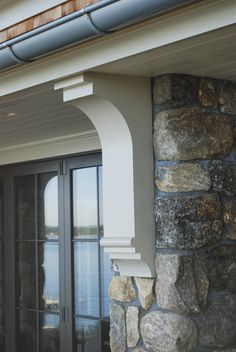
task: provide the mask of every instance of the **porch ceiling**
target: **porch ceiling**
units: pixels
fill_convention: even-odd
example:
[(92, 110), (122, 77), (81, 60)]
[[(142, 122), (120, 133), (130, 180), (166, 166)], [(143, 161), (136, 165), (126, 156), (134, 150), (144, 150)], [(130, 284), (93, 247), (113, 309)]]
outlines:
[(174, 43), (153, 49), (140, 54), (131, 56), (127, 58), (110, 63), (96, 68), (94, 71), (110, 73), (136, 75), (148, 76), (152, 77), (158, 75), (168, 73), (176, 73), (210, 77), (220, 79), (236, 80), (236, 24), (229, 26)]
[(44, 141), (53, 140), (60, 138), (77, 134), (83, 134), (94, 129), (94, 127), (88, 118), (80, 111), (71, 105), (63, 103), (62, 94), (60, 91), (54, 91), (52, 85), (47, 84), (28, 89), (0, 98), (0, 153), (7, 149), (26, 144), (33, 144)]

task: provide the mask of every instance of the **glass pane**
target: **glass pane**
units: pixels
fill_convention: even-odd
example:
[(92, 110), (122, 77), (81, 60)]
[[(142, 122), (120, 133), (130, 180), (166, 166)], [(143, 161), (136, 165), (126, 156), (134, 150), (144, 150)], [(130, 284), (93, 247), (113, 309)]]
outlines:
[(35, 239), (35, 177), (32, 175), (28, 176), (16, 177), (16, 234), (17, 238), (22, 239)]
[(101, 342), (102, 346), (101, 351), (104, 352), (110, 352), (110, 340), (109, 336), (110, 328), (110, 321), (108, 320), (102, 320), (101, 323)]
[(47, 173), (38, 175), (38, 225), (39, 237), (42, 239), (58, 239), (59, 230), (58, 221), (58, 176), (54, 173)]
[(91, 168), (86, 168), (73, 171), (73, 215), (74, 237), (77, 238), (98, 238), (98, 234), (97, 203), (97, 171), (95, 166)]
[(101, 165), (98, 169), (99, 185), (99, 229), (100, 237), (102, 237), (104, 233), (103, 218), (103, 199), (102, 194), (103, 196), (102, 178), (102, 167)]
[(105, 252), (103, 248), (100, 248), (101, 264), (101, 295), (102, 313), (102, 317), (105, 318), (109, 319), (109, 303), (110, 303), (108, 294), (108, 290), (113, 274), (112, 270), (111, 269), (111, 261), (109, 257), (109, 254)]
[(23, 308), (35, 309), (36, 305), (36, 248), (34, 242), (17, 242), (17, 254), (18, 258), (17, 265), (17, 280), (16, 282), (17, 290), (16, 294), (17, 298), (17, 305)]
[(0, 351), (3, 352), (4, 350), (4, 335), (5, 331), (4, 322), (4, 306), (2, 305), (0, 305)]
[(98, 265), (98, 244), (95, 242), (74, 242), (74, 275), (75, 297), (75, 314), (96, 316), (95, 317), (99, 316), (99, 288)]
[(36, 314), (35, 312), (27, 311), (20, 311), (18, 315), (18, 335), (17, 352), (36, 352), (37, 350), (36, 342), (37, 340), (37, 332), (36, 334), (37, 329)]
[(76, 341), (75, 342), (75, 352), (100, 352), (99, 326), (99, 321), (97, 321), (86, 319), (75, 319), (75, 327), (76, 331), (75, 336)]
[(0, 180), (0, 240), (4, 239), (3, 238), (3, 187), (2, 180)]
[(38, 250), (39, 268), (39, 297), (40, 303), (39, 303), (41, 310), (53, 311), (58, 312), (59, 310), (59, 251), (58, 244), (53, 242), (47, 242), (41, 243), (41, 241), (38, 245), (39, 251)]
[(39, 317), (39, 334), (40, 348), (40, 352), (59, 352), (60, 347), (59, 344), (59, 328), (60, 320), (58, 315), (50, 314), (40, 314)]
[(3, 252), (3, 244), (1, 240), (0, 242), (0, 305), (3, 304), (4, 304), (4, 274), (3, 263), (4, 265), (3, 257), (4, 253)]

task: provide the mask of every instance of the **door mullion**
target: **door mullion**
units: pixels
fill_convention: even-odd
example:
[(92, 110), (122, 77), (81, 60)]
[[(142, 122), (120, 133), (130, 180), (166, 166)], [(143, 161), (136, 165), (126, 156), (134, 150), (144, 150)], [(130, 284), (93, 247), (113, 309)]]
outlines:
[(4, 258), (5, 276), (5, 311), (6, 351), (11, 352), (16, 352), (16, 308), (15, 304), (16, 300), (15, 287), (15, 279), (16, 277), (15, 272), (16, 262), (15, 257), (16, 253), (15, 248), (14, 223), (15, 223), (14, 194), (14, 180), (12, 176), (5, 176), (4, 179), (4, 239), (5, 237), (4, 246), (4, 250), (5, 254)]
[(58, 202), (59, 210), (58, 208), (59, 216), (59, 279), (60, 277), (59, 284), (59, 289), (60, 311), (60, 352), (63, 352), (67, 350), (66, 345), (66, 321), (64, 312), (64, 308), (66, 305), (66, 299), (65, 290), (66, 284), (65, 279), (66, 277), (64, 261), (65, 263), (65, 228), (64, 205), (64, 180), (63, 176), (60, 171), (60, 161), (59, 163), (58, 186), (58, 198), (59, 196)]
[(71, 169), (67, 168), (65, 173), (63, 177), (64, 177), (64, 208), (65, 230), (65, 254), (66, 252), (65, 261), (65, 283), (66, 305), (67, 318), (66, 329), (66, 352), (73, 352), (73, 340), (74, 342), (73, 334), (74, 330), (73, 315), (73, 271), (72, 272), (73, 264), (72, 266), (73, 259), (72, 244), (71, 237), (72, 225), (71, 220), (72, 222), (72, 215), (71, 217), (72, 212), (71, 197), (71, 175), (70, 170)]

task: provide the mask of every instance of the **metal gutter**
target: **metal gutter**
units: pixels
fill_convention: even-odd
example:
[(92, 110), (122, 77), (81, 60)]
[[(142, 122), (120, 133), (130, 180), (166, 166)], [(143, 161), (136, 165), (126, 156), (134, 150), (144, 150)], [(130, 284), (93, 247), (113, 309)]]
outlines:
[(84, 8), (71, 14), (61, 18), (4, 42), (0, 46), (0, 70), (19, 64), (24, 64), (32, 61), (41, 56), (68, 46), (74, 44), (79, 43), (88, 39), (103, 35), (107, 35), (112, 32), (149, 16), (192, 2), (194, 0), (102, 0), (102, 1)]

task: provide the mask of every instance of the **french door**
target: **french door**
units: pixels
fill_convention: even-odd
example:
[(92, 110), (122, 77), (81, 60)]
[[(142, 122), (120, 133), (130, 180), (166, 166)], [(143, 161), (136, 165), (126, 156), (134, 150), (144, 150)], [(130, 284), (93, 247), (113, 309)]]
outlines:
[(3, 200), (4, 236), (0, 237), (0, 251), (4, 244), (4, 260), (5, 272), (4, 281), (5, 293), (2, 305), (4, 309), (4, 334), (6, 352), (109, 352), (108, 287), (112, 275), (109, 258), (100, 246), (100, 240), (103, 235), (102, 202), (102, 186), (101, 181), (102, 169), (100, 155), (90, 155), (71, 158), (5, 168), (1, 170)]

